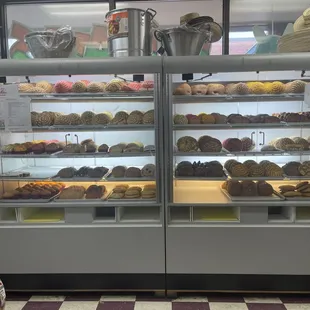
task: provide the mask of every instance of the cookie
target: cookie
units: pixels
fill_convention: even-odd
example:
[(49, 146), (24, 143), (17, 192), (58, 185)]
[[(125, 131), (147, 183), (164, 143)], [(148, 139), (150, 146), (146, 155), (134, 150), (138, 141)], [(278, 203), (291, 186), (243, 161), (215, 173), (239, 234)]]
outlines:
[(291, 185), (283, 185), (279, 186), (279, 188), (282, 193), (291, 191), (295, 191), (296, 187), (295, 189), (295, 186)]
[(296, 190), (299, 192), (301, 192), (309, 188), (309, 185), (307, 184), (302, 186), (301, 186), (297, 188), (297, 187), (296, 185)]
[(118, 185), (113, 189), (113, 193), (124, 193), (129, 187), (129, 186), (125, 184), (126, 185)]
[(308, 187), (300, 191), (303, 193), (310, 193), (310, 185), (308, 185)]
[(283, 193), (283, 196), (288, 197), (295, 197), (302, 196), (302, 193), (295, 191), (290, 191)]
[(310, 183), (307, 181), (302, 181), (304, 182), (300, 182), (296, 185), (296, 189), (297, 189), (305, 185), (308, 185)]
[(120, 199), (124, 197), (125, 195), (125, 193), (123, 192), (114, 192), (110, 195), (109, 199)]
[(302, 193), (302, 197), (310, 197), (310, 193)]

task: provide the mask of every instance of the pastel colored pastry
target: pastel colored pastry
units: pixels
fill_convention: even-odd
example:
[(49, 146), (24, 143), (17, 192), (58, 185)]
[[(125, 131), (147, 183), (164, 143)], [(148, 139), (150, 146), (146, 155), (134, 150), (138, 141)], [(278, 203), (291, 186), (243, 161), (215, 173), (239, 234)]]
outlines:
[(191, 86), (189, 84), (185, 83), (182, 84), (175, 89), (173, 95), (192, 95), (192, 93)]
[(188, 124), (188, 119), (185, 115), (177, 114), (176, 114), (173, 119), (175, 125), (176, 124)]
[(197, 84), (199, 85), (192, 85), (191, 88), (192, 95), (206, 95), (208, 89), (207, 85), (201, 84)]
[(188, 119), (188, 123), (191, 124), (200, 124), (200, 117), (196, 115), (192, 114), (187, 114), (186, 117)]
[(265, 88), (264, 83), (260, 82), (248, 82), (247, 85), (250, 91), (250, 93), (255, 94), (262, 94), (266, 93), (266, 92)]
[(221, 95), (225, 94), (225, 86), (221, 84), (216, 84), (210, 83), (212, 84), (208, 84), (208, 88), (207, 93), (209, 95)]
[(72, 90), (72, 84), (74, 83), (67, 81), (59, 81), (54, 85), (54, 89), (56, 93), (70, 93)]
[(177, 146), (179, 151), (184, 152), (188, 152), (197, 151), (198, 149), (198, 143), (196, 139), (190, 136), (186, 136), (179, 138), (177, 142)]

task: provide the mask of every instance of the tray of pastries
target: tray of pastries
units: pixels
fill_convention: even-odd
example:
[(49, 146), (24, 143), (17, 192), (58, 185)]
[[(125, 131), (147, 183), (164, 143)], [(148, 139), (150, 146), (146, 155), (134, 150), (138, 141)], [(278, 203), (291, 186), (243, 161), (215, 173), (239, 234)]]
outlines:
[(55, 200), (55, 202), (71, 202), (84, 201), (86, 202), (106, 200), (107, 195), (107, 191), (105, 186), (103, 185), (97, 185), (93, 184), (86, 188), (82, 186), (73, 185), (65, 188), (59, 196)]
[(310, 200), (310, 185), (308, 181), (302, 181), (304, 182), (300, 182), (295, 185), (289, 185), (291, 184), (284, 185), (280, 185), (279, 188), (280, 194), (284, 196), (286, 200), (295, 200), (293, 201), (300, 200)]
[(147, 164), (142, 167), (128, 167), (121, 165), (113, 167), (108, 177), (109, 180), (115, 180), (123, 178), (127, 179), (148, 180), (153, 180), (155, 177), (156, 170), (156, 166), (153, 164)]
[(147, 199), (148, 200), (154, 200), (156, 197), (156, 185), (154, 184), (150, 184), (142, 186), (144, 187), (136, 186), (130, 186), (126, 184), (122, 184), (114, 187), (114, 188), (108, 197), (108, 200), (113, 200), (122, 201)]
[(228, 180), (221, 184), (221, 188), (224, 194), (232, 201), (264, 201), (281, 200), (285, 199), (280, 195), (273, 189), (272, 185), (264, 181), (260, 181), (256, 182), (249, 180), (242, 181), (232, 180)]
[(110, 169), (106, 167), (94, 167), (84, 166), (80, 168), (70, 167), (63, 168), (51, 179), (55, 180), (59, 180), (63, 179), (73, 181), (84, 181), (89, 180), (91, 181), (105, 179), (110, 173)]
[(21, 203), (29, 203), (27, 202), (38, 203), (49, 202), (58, 196), (64, 188), (64, 184), (59, 182), (36, 182), (32, 183), (29, 183), (21, 187), (16, 188), (15, 190), (9, 191), (4, 192), (0, 199), (0, 203), (12, 203), (16, 202)]

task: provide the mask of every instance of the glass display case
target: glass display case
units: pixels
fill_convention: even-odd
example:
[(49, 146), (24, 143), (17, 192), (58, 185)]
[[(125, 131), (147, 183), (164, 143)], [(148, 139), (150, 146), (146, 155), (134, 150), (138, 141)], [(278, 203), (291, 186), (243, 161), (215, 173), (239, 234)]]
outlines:
[[(310, 216), (309, 201), (309, 139), (310, 133), (309, 110), (308, 87), (305, 61), (308, 55), (288, 56), (266, 56), (234, 56), (212, 57), (202, 61), (195, 57), (169, 58), (164, 59), (165, 83), (165, 114), (167, 118), (166, 160), (168, 164), (166, 171), (167, 186), (166, 199), (166, 214), (168, 226), (166, 230), (167, 254), (167, 290), (218, 290), (235, 289), (234, 281), (245, 281), (238, 289), (255, 289), (245, 275), (307, 274), (310, 270), (307, 260), (299, 256), (307, 257), (310, 253), (309, 249), (302, 246), (309, 231)], [(289, 261), (299, 261), (298, 266), (278, 262), (283, 253)], [(295, 250), (288, 250), (288, 245), (293, 246)], [(216, 275), (223, 275), (221, 282)]]
[[(35, 274), (39, 273), (74, 274), (98, 274), (97, 278), (102, 280), (102, 274), (156, 274), (156, 282), (144, 284), (160, 290), (164, 285), (164, 240), (162, 162), (161, 142), (162, 137), (161, 80), (161, 59), (131, 58), (130, 62), (125, 59), (90, 60), (86, 61), (64, 60), (2, 61), (0, 65), (2, 74), (6, 75), (8, 85), (12, 85), (11, 101), (5, 97), (3, 104), (9, 104), (8, 117), (1, 132), (1, 185), (0, 216), (2, 253), (1, 258), (1, 273)], [(100, 280), (97, 289), (117, 287), (119, 281), (107, 275), (104, 281)], [(12, 257), (16, 256), (20, 248), (12, 247), (15, 242), (32, 249), (23, 253), (23, 265), (18, 261), (12, 262)], [(55, 262), (55, 255), (50, 255), (50, 251), (60, 254), (59, 263)], [(15, 110), (19, 101), (26, 110)], [(23, 113), (28, 115), (29, 127), (25, 119)], [(85, 288), (93, 286), (85, 280)], [(143, 255), (144, 263), (136, 258)], [(152, 267), (147, 262), (153, 260)], [(132, 281), (133, 286), (138, 284)]]

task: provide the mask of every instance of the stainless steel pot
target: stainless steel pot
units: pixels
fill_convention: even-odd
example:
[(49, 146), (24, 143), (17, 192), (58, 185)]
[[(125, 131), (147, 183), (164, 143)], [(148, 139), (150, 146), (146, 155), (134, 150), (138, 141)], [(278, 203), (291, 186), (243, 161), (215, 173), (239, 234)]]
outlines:
[(108, 48), (110, 56), (114, 57), (133, 56), (150, 56), (152, 53), (152, 21), (157, 12), (150, 8), (146, 10), (131, 8), (125, 9), (118, 9), (110, 11), (106, 15), (106, 19), (108, 23)]
[(180, 27), (176, 28), (172, 28), (163, 30), (155, 30), (154, 36), (157, 40), (161, 42), (162, 46), (162, 52), (165, 51), (168, 56), (184, 56), (199, 55), (205, 43), (208, 42), (207, 49), (209, 50), (211, 47), (211, 32), (207, 31), (200, 31), (196, 29), (190, 28), (185, 28)]

